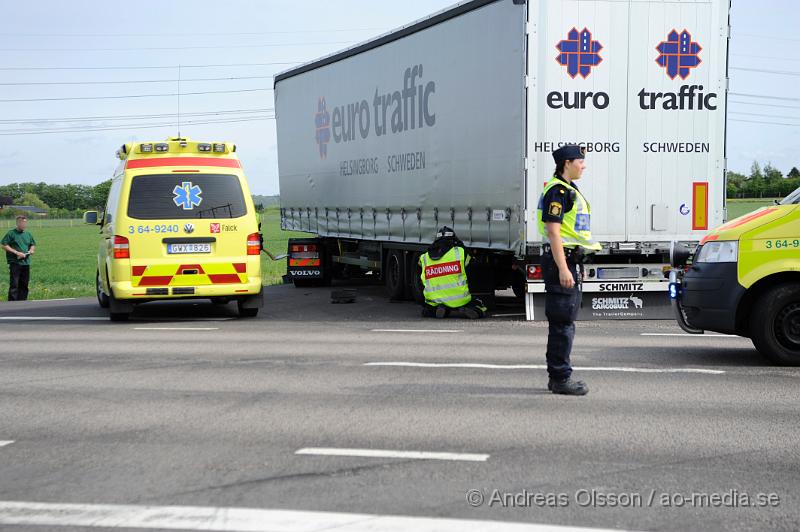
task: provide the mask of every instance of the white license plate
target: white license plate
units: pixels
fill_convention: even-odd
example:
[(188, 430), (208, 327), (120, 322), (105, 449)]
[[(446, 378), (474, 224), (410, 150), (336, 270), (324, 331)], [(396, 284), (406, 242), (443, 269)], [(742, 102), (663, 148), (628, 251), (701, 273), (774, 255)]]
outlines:
[(167, 250), (168, 254), (180, 254), (203, 253), (211, 253), (211, 243), (200, 243), (194, 244), (188, 243), (190, 244), (168, 244)]

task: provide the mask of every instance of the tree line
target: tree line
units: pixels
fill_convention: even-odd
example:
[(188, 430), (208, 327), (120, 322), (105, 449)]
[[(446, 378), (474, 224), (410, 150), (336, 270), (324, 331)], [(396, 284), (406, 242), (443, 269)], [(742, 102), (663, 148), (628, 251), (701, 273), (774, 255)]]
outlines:
[[(47, 210), (48, 216), (56, 218), (79, 217), (87, 210), (93, 210), (102, 211), (105, 207), (112, 180), (107, 180), (96, 185), (48, 184), (43, 182), (37, 183), (14, 183), (6, 185), (0, 185), (0, 197), (11, 201), (13, 205), (33, 207)], [(253, 196), (254, 204), (259, 212), (268, 207), (276, 206), (280, 199), (276, 196)], [(3, 207), (0, 211), (0, 217), (12, 217), (23, 212)]]
[[(103, 210), (111, 185), (111, 179), (95, 185), (88, 185), (33, 183), (14, 183), (0, 186), (0, 197), (10, 198), (14, 205), (38, 207), (47, 210), (49, 215), (55, 217), (78, 216), (87, 210)], [(4, 216), (14, 216), (17, 212), (4, 208)]]
[[(86, 210), (100, 210), (104, 208), (111, 185), (111, 179), (95, 185), (56, 184), (38, 183), (14, 183), (0, 186), (0, 197), (10, 198), (14, 204), (42, 208), (48, 211), (49, 216), (56, 217), (79, 216)], [(762, 167), (758, 162), (754, 162), (748, 175), (731, 171), (727, 172), (727, 198), (773, 198), (784, 197), (800, 186), (800, 170), (795, 166), (784, 176), (782, 172), (769, 163)], [(254, 196), (254, 200), (259, 210), (278, 202), (277, 197)], [(12, 216), (17, 213), (10, 209), (0, 209), (0, 216)]]
[(767, 164), (762, 168), (758, 162), (754, 162), (748, 175), (730, 171), (727, 174), (727, 198), (783, 198), (800, 186), (800, 170), (794, 166), (785, 176), (771, 164)]

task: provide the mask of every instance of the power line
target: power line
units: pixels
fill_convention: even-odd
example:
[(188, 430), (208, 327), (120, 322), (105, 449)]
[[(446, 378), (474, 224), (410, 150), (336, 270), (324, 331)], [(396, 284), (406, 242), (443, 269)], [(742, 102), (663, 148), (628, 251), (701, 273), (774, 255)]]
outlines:
[(764, 39), (772, 40), (776, 40), (793, 41), (800, 42), (800, 39), (796, 38), (781, 36), (767, 35), (763, 35), (748, 33), (742, 33), (736, 32), (734, 36), (739, 36)]
[(792, 116), (774, 115), (757, 113), (753, 113), (733, 111), (733, 112), (728, 113), (734, 115), (743, 115), (763, 117), (783, 119), (795, 119), (800, 120), (800, 116)]
[(149, 94), (112, 96), (78, 97), (37, 98), (23, 99), (1, 99), (0, 103), (26, 102), (43, 101), (56, 101), (79, 100), (123, 99), (136, 98), (161, 97), (165, 97), (208, 94), (219, 94), (242, 93), (262, 91), (271, 91), (274, 89), (268, 88), (257, 88), (253, 89), (228, 90), (218, 91), (203, 91), (195, 92), (173, 93)]
[(114, 37), (176, 37), (205, 36), (242, 36), (261, 35), (284, 34), (321, 33), (332, 33), (356, 31), (383, 31), (383, 28), (354, 28), (350, 29), (314, 29), (277, 31), (255, 32), (214, 32), (192, 33), (131, 33), (86, 33), (82, 34), (72, 33), (6, 33), (0, 34), (0, 37), (101, 37), (105, 38)]
[(766, 107), (781, 108), (796, 109), (800, 109), (800, 106), (794, 105), (788, 105), (772, 104), (756, 102), (747, 102), (736, 100), (729, 100), (729, 103), (734, 103), (734, 104), (755, 106)]
[[(0, 130), (0, 136), (17, 135), (50, 134), (59, 133), (79, 133), (97, 131), (113, 131), (126, 130), (147, 129), (167, 127), (174, 127), (176, 122), (165, 122), (163, 123), (143, 124), (121, 125), (98, 127), (67, 128), (40, 130), (26, 129), (28, 130)], [(186, 125), (221, 124), (259, 121), (275, 119), (274, 115), (265, 117), (245, 118), (200, 121), (188, 121), (182, 123)]]
[(757, 59), (776, 60), (794, 62), (800, 62), (800, 58), (795, 58), (772, 56), (757, 55), (745, 54), (740, 54), (736, 53), (731, 55), (734, 57), (740, 57)]
[(734, 119), (729, 120), (732, 122), (750, 123), (757, 124), (775, 125), (780, 126), (787, 126), (800, 128), (800, 123), (796, 124), (781, 123), (777, 122), (757, 121), (752, 120)]
[(194, 82), (217, 81), (242, 80), (255, 79), (273, 79), (273, 76), (229, 76), (231, 77), (208, 78), (169, 79), (149, 80), (125, 80), (121, 81), (117, 80), (111, 81), (69, 81), (47, 82), (0, 82), (0, 86), (31, 86), (54, 85), (83, 85), (116, 84), (153, 83), (159, 83)]
[(6, 48), (0, 49), (0, 52), (70, 52), (74, 51), (95, 52), (100, 52), (111, 51), (115, 52), (130, 51), (152, 51), (175, 50), (202, 49), (219, 49), (221, 50), (239, 48), (254, 48), (273, 47), (296, 46), (328, 45), (333, 44), (339, 45), (344, 44), (352, 44), (356, 41), (330, 41), (328, 42), (279, 43), (268, 43), (241, 45), (206, 45), (157, 47), (111, 48), (99, 48), (95, 47), (87, 48)]
[[(109, 115), (70, 117), (48, 118), (1, 119), (0, 124), (25, 124), (59, 122), (70, 122), (93, 121), (109, 120), (113, 121), (124, 120), (136, 120), (155, 119), (172, 117), (176, 117), (178, 113), (165, 113), (163, 114), (127, 115)], [(192, 112), (181, 112), (181, 116), (210, 116), (240, 114), (259, 114), (263, 113), (274, 112), (274, 108), (259, 108), (255, 109), (226, 110), (214, 111)]]
[(800, 76), (800, 71), (784, 71), (765, 69), (748, 68), (740, 67), (730, 67), (731, 70), (752, 72), (761, 73), (766, 73), (771, 74), (793, 76)]
[[(0, 71), (28, 71), (51, 70), (133, 70), (156, 69), (171, 69), (176, 70), (179, 65), (158, 66), (116, 66), (96, 66), (92, 67), (80, 66), (70, 66), (66, 67), (62, 66), (42, 67), (0, 67)], [(218, 64), (191, 65), (180, 65), (182, 69), (185, 68), (216, 68), (239, 67), (282, 65), (296, 65), (302, 63), (300, 60), (293, 62), (284, 62), (250, 63)]]
[(729, 92), (728, 94), (733, 96), (737, 96), (755, 98), (769, 99), (785, 101), (796, 101), (800, 102), (800, 98), (778, 97), (779, 96), (762, 95), (746, 93)]

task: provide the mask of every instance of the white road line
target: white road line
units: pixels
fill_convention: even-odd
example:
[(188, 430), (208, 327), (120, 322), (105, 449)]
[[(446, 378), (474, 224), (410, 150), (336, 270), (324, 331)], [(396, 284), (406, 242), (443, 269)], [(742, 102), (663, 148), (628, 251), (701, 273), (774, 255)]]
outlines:
[(333, 448), (303, 448), (295, 452), (296, 455), (315, 455), (338, 456), (363, 457), (386, 458), (396, 458), (430, 460), (471, 461), (485, 461), (489, 458), (489, 454), (434, 452), (392, 450), (366, 449)]
[[(510, 365), (471, 363), (429, 363), (407, 362), (369, 362), (362, 364), (366, 366), (386, 366), (409, 367), (436, 368), (467, 368), (490, 369), (512, 370), (521, 369), (529, 369), (542, 370), (547, 369), (547, 365)], [(708, 374), (717, 375), (726, 373), (722, 370), (717, 370), (694, 368), (644, 368), (622, 367), (575, 367), (574, 370), (579, 371), (599, 371), (618, 372), (641, 373), (687, 373)]]
[(74, 317), (52, 316), (1, 316), (0, 320), (17, 321), (108, 321), (108, 317)]
[(8, 440), (6, 441), (0, 440), (0, 447), (3, 447), (11, 444), (15, 442), (12, 440)]
[(71, 298), (59, 298), (47, 299), (33, 300), (29, 300), (29, 302), (41, 302), (62, 301), (73, 300), (77, 299), (73, 297)]
[(460, 333), (464, 330), (440, 329), (372, 329), (371, 332), (387, 332), (410, 333)]
[(718, 334), (699, 334), (677, 333), (641, 333), (641, 336), (661, 336), (674, 337), (697, 338), (744, 338), (736, 335)]
[(151, 331), (155, 330), (172, 331), (199, 330), (204, 331), (216, 330), (220, 329), (217, 327), (135, 327), (134, 330), (147, 330)]
[(524, 316), (527, 314), (523, 313), (504, 313), (502, 314), (490, 314), (491, 317), (513, 317)]
[(158, 529), (178, 529), (196, 531), (249, 532), (320, 532), (334, 529), (343, 532), (365, 532), (410, 530), (425, 532), (598, 532), (606, 529), (493, 521), (332, 512), (219, 507), (166, 506), (47, 503), (0, 501), (0, 524), (52, 526)]

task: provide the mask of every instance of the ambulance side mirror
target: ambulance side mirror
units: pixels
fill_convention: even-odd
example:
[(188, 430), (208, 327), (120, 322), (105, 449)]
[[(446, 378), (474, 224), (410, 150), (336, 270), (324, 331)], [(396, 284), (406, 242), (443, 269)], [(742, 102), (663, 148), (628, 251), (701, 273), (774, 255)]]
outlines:
[(93, 225), (97, 225), (100, 223), (98, 211), (86, 211), (83, 215), (83, 222), (87, 224)]

